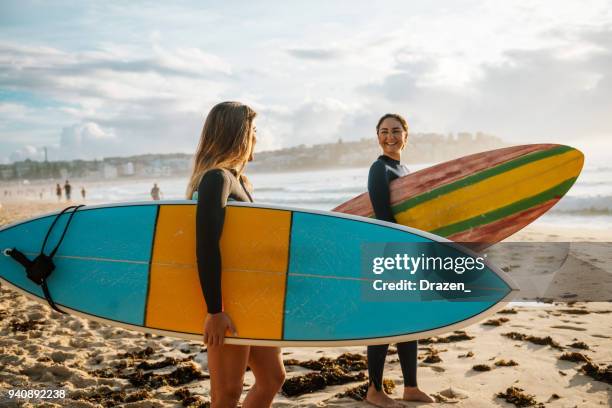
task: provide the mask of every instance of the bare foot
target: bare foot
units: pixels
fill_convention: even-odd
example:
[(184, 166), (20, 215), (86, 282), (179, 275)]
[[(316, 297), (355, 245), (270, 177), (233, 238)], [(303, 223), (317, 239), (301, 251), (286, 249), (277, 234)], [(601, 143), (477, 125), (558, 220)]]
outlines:
[(403, 400), (408, 401), (414, 401), (430, 403), (434, 402), (433, 398), (429, 396), (429, 395), (422, 391), (417, 387), (404, 387)]
[(378, 391), (374, 386), (370, 385), (367, 392), (366, 398), (366, 402), (367, 402), (377, 407), (386, 408), (400, 408), (404, 406), (397, 401), (393, 399), (387, 394), (382, 390)]

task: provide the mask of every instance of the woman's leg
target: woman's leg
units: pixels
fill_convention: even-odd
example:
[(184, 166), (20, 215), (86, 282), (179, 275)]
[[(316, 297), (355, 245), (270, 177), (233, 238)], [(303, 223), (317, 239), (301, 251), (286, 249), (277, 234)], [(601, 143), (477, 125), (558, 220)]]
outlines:
[(237, 406), (243, 389), (243, 380), (247, 365), (250, 346), (245, 346), (224, 344), (219, 346), (209, 346), (207, 350), (208, 358), (208, 369), (210, 374), (211, 386), (211, 404), (213, 408), (233, 408)]
[(417, 387), (417, 356), (418, 352), (417, 341), (411, 341), (409, 342), (397, 343), (397, 349), (403, 376), (404, 378), (404, 387)]
[(374, 386), (377, 391), (381, 391), (383, 378), (384, 366), (389, 345), (385, 344), (386, 345), (373, 345), (367, 347), (368, 369), (369, 380), (370, 386)]
[(410, 401), (433, 402), (433, 399), (428, 395), (419, 389), (417, 385), (417, 365), (418, 345), (417, 341), (411, 341), (409, 342), (397, 343), (397, 349), (404, 380), (404, 388), (403, 399)]
[(376, 406), (386, 408), (401, 407), (401, 405), (386, 394), (382, 387), (384, 366), (389, 345), (378, 345), (368, 346), (367, 351), (368, 363), (369, 385), (366, 397), (366, 401)]
[(250, 408), (269, 407), (275, 396), (281, 388), (285, 379), (285, 370), (281, 354), (281, 349), (277, 347), (273, 347), (251, 346), (248, 363), (255, 377), (255, 383), (249, 391), (242, 404), (243, 408)]

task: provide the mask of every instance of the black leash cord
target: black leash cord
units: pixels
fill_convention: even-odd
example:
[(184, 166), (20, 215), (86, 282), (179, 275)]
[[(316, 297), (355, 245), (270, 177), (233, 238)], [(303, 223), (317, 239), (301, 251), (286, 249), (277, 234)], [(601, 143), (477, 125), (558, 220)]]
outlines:
[[(58, 308), (52, 298), (48, 288), (46, 280), (55, 269), (53, 258), (58, 250), (67, 232), (69, 226), (74, 216), (78, 209), (84, 206), (83, 205), (65, 207), (61, 212), (56, 215), (45, 236), (39, 255), (33, 260), (28, 259), (27, 256), (15, 248), (5, 250), (4, 253), (12, 258), (19, 263), (25, 268), (27, 277), (42, 288), (45, 297), (50, 306), (55, 310), (63, 314), (67, 314)], [(49, 255), (44, 254), (44, 250), (50, 235), (58, 220), (69, 210), (72, 210), (69, 215), (65, 226), (58, 242)]]

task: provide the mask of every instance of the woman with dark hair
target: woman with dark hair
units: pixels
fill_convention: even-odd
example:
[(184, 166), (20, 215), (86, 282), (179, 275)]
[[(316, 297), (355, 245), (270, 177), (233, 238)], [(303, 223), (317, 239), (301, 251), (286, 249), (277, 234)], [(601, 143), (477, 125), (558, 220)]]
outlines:
[(243, 388), (244, 374), (248, 365), (255, 377), (255, 382), (242, 403), (243, 407), (268, 407), (284, 382), (285, 374), (280, 348), (276, 347), (234, 345), (224, 344), (226, 332), (236, 335), (240, 327), (235, 327), (230, 316), (223, 309), (220, 239), (222, 234), (227, 200), (252, 202), (250, 185), (243, 173), (247, 162), (253, 160), (253, 152), (256, 141), (256, 129), (254, 123), (256, 112), (246, 105), (236, 102), (224, 102), (214, 106), (206, 118), (194, 160), (194, 166), (186, 194), (188, 199), (197, 199), (196, 218), (196, 247), (199, 277), (208, 312), (204, 324), (204, 341), (207, 345), (208, 365), (211, 382), (212, 407), (237, 407)]
[[(408, 131), (407, 121), (400, 114), (385, 114), (378, 122), (376, 128), (378, 141), (383, 153), (370, 167), (368, 179), (368, 190), (376, 218), (380, 220), (396, 223), (391, 207), (389, 186), (391, 181), (408, 174), (408, 168), (400, 163), (401, 154), (407, 143)], [(398, 407), (403, 406), (388, 396), (382, 388), (384, 366), (389, 344), (368, 346), (367, 354), (368, 358), (369, 384), (366, 401), (380, 407)], [(404, 381), (403, 400), (425, 402), (433, 402), (432, 398), (418, 388), (416, 375), (417, 369), (417, 341), (411, 341), (396, 344)]]

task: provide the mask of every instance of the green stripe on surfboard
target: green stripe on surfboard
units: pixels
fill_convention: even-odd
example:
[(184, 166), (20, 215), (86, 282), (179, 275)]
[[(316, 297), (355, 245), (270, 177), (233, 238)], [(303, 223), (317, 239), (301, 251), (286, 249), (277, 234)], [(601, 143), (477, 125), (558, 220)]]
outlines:
[(571, 178), (550, 189), (500, 208), (475, 217), (436, 229), (429, 232), (446, 237), (464, 231), (471, 228), (479, 227), (504, 218), (511, 215), (531, 208), (554, 198), (563, 196), (575, 182), (577, 178)]
[(401, 203), (392, 206), (393, 213), (397, 214), (430, 200), (451, 192), (460, 189), (519, 167), (542, 159), (562, 154), (575, 149), (568, 146), (559, 146), (554, 148), (542, 151), (531, 153), (482, 171), (451, 183), (442, 186), (411, 198)]

